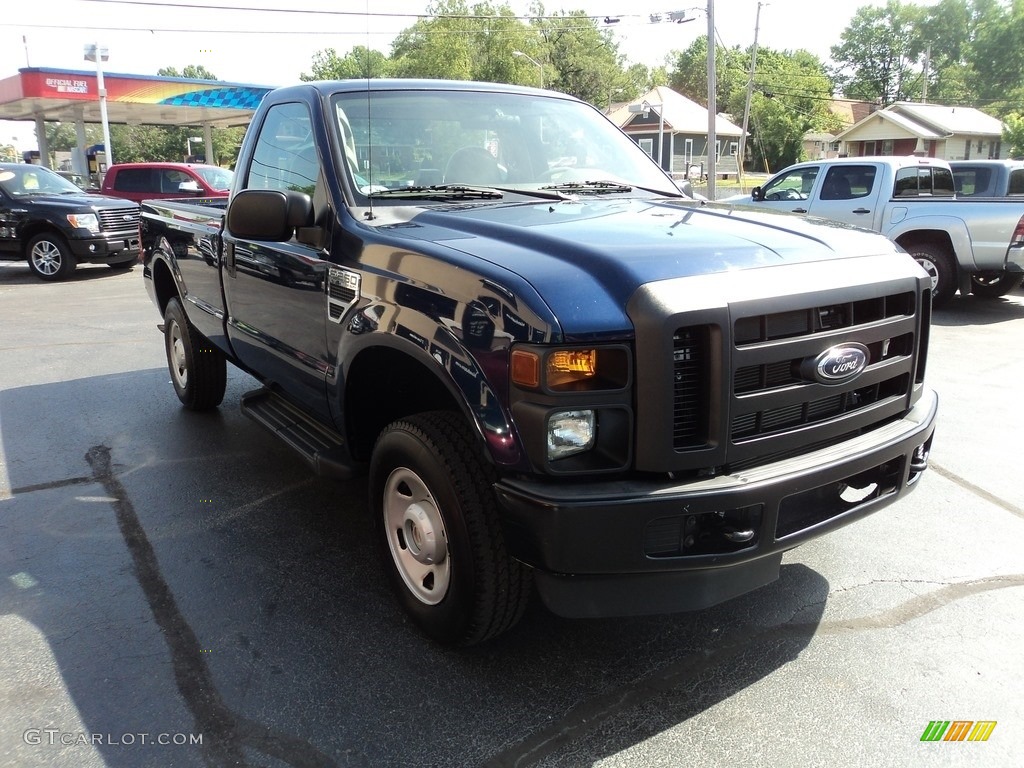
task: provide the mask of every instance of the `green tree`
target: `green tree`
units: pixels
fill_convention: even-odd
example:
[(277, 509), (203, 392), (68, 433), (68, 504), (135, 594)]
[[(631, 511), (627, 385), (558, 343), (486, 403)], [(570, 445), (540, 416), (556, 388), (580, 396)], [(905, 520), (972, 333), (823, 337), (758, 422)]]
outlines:
[(920, 31), (926, 12), (924, 8), (904, 4), (896, 0), (889, 0), (884, 7), (865, 6), (858, 9), (850, 23), (841, 35), (841, 43), (830, 48), (835, 67), (833, 75), (846, 97), (867, 100), (879, 100), (884, 107), (895, 102), (918, 98), (922, 88), (920, 61), (924, 46)]
[(480, 28), (480, 20), (469, 18), (471, 12), (464, 0), (439, 0), (427, 7), (428, 18), (418, 20), (410, 27), (400, 33), (392, 43), (391, 57), (396, 77), (467, 80), (473, 79), (472, 33)]
[[(551, 72), (546, 87), (563, 92), (597, 105), (605, 105), (615, 88), (626, 88), (635, 95), (639, 90), (638, 84), (632, 83), (626, 74), (626, 60), (620, 53), (610, 30), (599, 28), (597, 20), (589, 17), (581, 10), (535, 19), (531, 23), (547, 48)], [(538, 4), (532, 12), (540, 11), (539, 16), (543, 16), (543, 7)]]
[(216, 76), (202, 65), (186, 65), (180, 73), (173, 67), (165, 67), (158, 70), (157, 75), (165, 77), (179, 77), (188, 79), (217, 80)]
[(1012, 157), (1024, 157), (1024, 112), (1011, 112), (1005, 116), (1004, 121), (1005, 126), (1002, 139), (1008, 145), (1008, 154)]
[(967, 59), (976, 76), (974, 84), (977, 102), (987, 106), (991, 113), (1000, 116), (1019, 111), (1024, 98), (1024, 0), (1013, 0), (1005, 5), (992, 0), (976, 0), (975, 9), (977, 19)]
[[(755, 90), (751, 100), (750, 119), (747, 157), (755, 167), (780, 168), (801, 160), (803, 137), (808, 132), (837, 132), (842, 128), (840, 118), (830, 109), (833, 93), (833, 84), (824, 65), (818, 57), (804, 50), (793, 52), (759, 48), (754, 82)], [(743, 115), (746, 86), (741, 90), (734, 90), (725, 102), (733, 115)]]
[(381, 78), (391, 76), (391, 62), (387, 56), (379, 51), (362, 46), (355, 46), (343, 56), (339, 56), (334, 48), (321, 50), (314, 54), (310, 73), (302, 73), (299, 77), (303, 81)]

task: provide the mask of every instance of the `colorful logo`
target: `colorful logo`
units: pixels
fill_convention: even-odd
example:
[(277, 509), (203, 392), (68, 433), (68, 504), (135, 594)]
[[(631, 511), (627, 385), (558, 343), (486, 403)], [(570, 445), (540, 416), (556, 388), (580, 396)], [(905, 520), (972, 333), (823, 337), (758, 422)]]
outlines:
[(987, 741), (995, 728), (997, 721), (930, 721), (919, 741), (931, 742), (944, 741)]

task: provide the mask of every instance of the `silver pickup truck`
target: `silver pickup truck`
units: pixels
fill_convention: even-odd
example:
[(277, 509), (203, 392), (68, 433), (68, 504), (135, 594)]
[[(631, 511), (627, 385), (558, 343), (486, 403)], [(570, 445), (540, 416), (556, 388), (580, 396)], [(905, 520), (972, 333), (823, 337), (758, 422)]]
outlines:
[(953, 176), (949, 163), (933, 158), (884, 156), (842, 158), (800, 163), (784, 169), (748, 195), (729, 198), (727, 202), (816, 216), (867, 228), (887, 236), (914, 256), (932, 278), (934, 306), (947, 302), (958, 291), (986, 297), (999, 297), (1019, 286), (1024, 275), (1020, 249), (1007, 249), (1016, 230), (1024, 224), (1024, 199), (965, 199), (956, 197)]

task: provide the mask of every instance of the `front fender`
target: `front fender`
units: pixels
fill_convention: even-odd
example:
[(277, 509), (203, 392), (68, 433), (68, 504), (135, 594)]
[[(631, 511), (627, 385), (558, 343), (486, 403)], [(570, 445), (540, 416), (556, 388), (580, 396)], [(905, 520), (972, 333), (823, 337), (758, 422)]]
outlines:
[[(519, 440), (499, 392), (505, 381), (491, 383), (494, 376), (504, 376), (507, 369), (507, 351), (503, 349), (473, 353), (452, 334), (440, 326), (430, 339), (397, 322), (390, 330), (355, 335), (347, 334), (333, 384), (340, 396), (331, 398), (333, 408), (344, 402), (336, 420), (359, 454), (360, 442), (367, 449), (378, 431), (395, 419), (422, 410), (442, 409), (454, 404), (472, 426), (495, 464), (508, 468), (522, 466), (525, 460)], [(368, 396), (367, 377), (380, 375), (379, 385)], [(400, 389), (414, 389), (412, 398), (400, 396)], [(411, 381), (395, 381), (403, 377), (415, 379)], [(372, 398), (374, 407), (364, 401)]]

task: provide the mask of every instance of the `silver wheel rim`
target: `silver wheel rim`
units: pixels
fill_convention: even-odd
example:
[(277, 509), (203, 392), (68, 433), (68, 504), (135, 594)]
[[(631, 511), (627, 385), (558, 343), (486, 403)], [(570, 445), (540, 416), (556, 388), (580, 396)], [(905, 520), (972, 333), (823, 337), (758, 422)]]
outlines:
[(62, 254), (56, 244), (50, 241), (44, 240), (36, 243), (32, 248), (31, 257), (33, 264), (39, 273), (49, 276), (55, 275), (59, 271), (62, 261)]
[(179, 389), (186, 389), (188, 382), (188, 371), (184, 343), (180, 326), (172, 321), (169, 327), (169, 337), (170, 343), (169, 347), (171, 370)]
[(448, 555), (448, 539), (442, 518), (435, 500), (426, 484), (417, 473), (407, 468), (400, 467), (393, 470), (386, 481), (383, 493), (383, 513), (389, 549), (398, 572), (410, 592), (421, 602), (428, 605), (437, 605), (446, 595), (450, 581), (450, 559)]
[(916, 260), (919, 265), (925, 270), (931, 280), (932, 290), (934, 292), (938, 284), (938, 271), (935, 265), (931, 260), (918, 257)]

